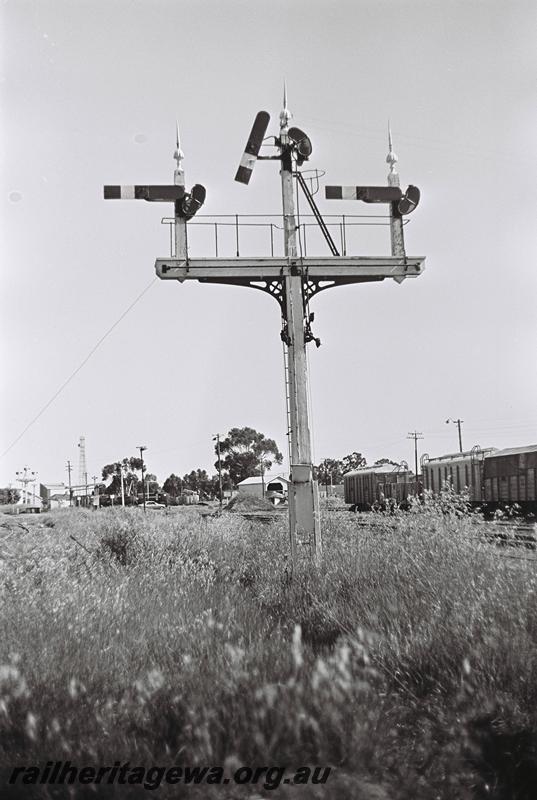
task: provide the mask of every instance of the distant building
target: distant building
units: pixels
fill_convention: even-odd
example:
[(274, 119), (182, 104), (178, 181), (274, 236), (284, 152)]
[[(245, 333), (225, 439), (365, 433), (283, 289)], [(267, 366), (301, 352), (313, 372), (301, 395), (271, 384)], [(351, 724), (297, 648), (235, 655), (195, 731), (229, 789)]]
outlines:
[(258, 476), (249, 477), (240, 482), (237, 486), (239, 495), (248, 495), (258, 497), (265, 497), (276, 504), (282, 500), (287, 499), (288, 492), (288, 488), (291, 482), (288, 478), (282, 475), (271, 476), (266, 474), (264, 477)]
[(69, 506), (69, 490), (64, 483), (53, 483), (51, 484), (40, 484), (40, 496), (43, 507), (51, 509), (67, 507)]

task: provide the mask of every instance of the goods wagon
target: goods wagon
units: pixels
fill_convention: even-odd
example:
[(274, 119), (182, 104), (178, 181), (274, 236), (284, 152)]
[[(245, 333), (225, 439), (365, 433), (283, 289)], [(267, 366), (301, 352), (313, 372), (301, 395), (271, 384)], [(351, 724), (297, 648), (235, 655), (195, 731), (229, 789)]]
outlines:
[(536, 475), (537, 471), (537, 445), (532, 445), (527, 447), (498, 450), (486, 457), (483, 462), (483, 499), (487, 506), (494, 508), (506, 505), (517, 504), (525, 511), (536, 513), (537, 509)]
[(409, 470), (407, 465), (403, 462), (400, 466), (386, 465), (380, 465), (369, 467), (362, 467), (344, 474), (344, 499), (346, 503), (351, 505), (357, 510), (369, 510), (373, 508), (384, 508), (393, 503), (400, 505), (406, 504), (410, 495), (415, 494), (415, 477)]
[(382, 508), (393, 502), (404, 507), (409, 497), (425, 490), (438, 495), (445, 487), (451, 487), (456, 493), (467, 492), (471, 505), (480, 506), (487, 512), (517, 504), (524, 513), (537, 514), (537, 445), (500, 450), (496, 448), (482, 448), (476, 445), (472, 450), (460, 453), (453, 453), (431, 458), (426, 454), (422, 456), (421, 465), (422, 475), (417, 480), (404, 461), (400, 466), (385, 465), (360, 468), (344, 475), (344, 501), (358, 510), (368, 510), (372, 508)]
[(516, 504), (525, 512), (537, 513), (537, 444), (523, 447), (504, 449), (474, 447), (471, 451), (432, 458), (425, 454), (421, 459), (424, 489), (436, 494), (449, 485), (457, 492), (468, 491), (470, 502), (489, 511)]
[(483, 502), (483, 464), (487, 457), (493, 453), (498, 451), (494, 448), (481, 449), (478, 445), (470, 451), (444, 455), (432, 458), (425, 454), (421, 457), (422, 480), (424, 489), (436, 494), (449, 485), (457, 494), (468, 490), (470, 502), (474, 503)]

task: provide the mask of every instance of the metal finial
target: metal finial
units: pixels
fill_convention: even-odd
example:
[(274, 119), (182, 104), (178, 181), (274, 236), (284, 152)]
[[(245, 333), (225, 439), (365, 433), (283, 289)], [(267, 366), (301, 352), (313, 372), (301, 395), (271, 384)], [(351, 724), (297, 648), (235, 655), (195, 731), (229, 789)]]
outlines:
[(176, 149), (174, 153), (174, 158), (177, 162), (179, 168), (180, 164), (179, 162), (184, 159), (184, 154), (181, 149), (180, 142), (180, 137), (178, 121), (176, 119)]
[(174, 181), (176, 185), (184, 185), (185, 182), (184, 177), (184, 171), (182, 166), (182, 162), (184, 159), (184, 154), (181, 149), (180, 142), (180, 137), (178, 121), (176, 119), (176, 148), (173, 156), (177, 163), (176, 168), (174, 172)]
[(397, 155), (393, 152), (392, 136), (390, 123), (388, 120), (388, 130), (389, 148), (389, 152), (386, 158), (386, 162), (390, 165), (390, 174), (396, 174), (395, 166), (398, 160)]
[(283, 104), (283, 108), (280, 114), (280, 128), (287, 128), (292, 116), (290, 112), (287, 107), (287, 97), (286, 84), (284, 80)]

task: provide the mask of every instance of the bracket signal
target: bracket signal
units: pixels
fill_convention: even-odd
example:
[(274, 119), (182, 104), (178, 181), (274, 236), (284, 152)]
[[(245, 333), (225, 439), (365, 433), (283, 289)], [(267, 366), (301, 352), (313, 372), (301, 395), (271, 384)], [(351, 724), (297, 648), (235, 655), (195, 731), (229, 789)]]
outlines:
[[(103, 193), (106, 199), (123, 198), (174, 203), (176, 235), (175, 257), (156, 260), (156, 273), (161, 279), (242, 286), (260, 289), (272, 295), (280, 304), (282, 315), (281, 337), (285, 348), (291, 471), (289, 498), (290, 539), (293, 562), (297, 559), (298, 549), (304, 545), (316, 559), (320, 556), (322, 547), (317, 483), (314, 479), (308, 408), (306, 344), (313, 342), (319, 347), (321, 341), (312, 331), (313, 316), (309, 308), (310, 299), (319, 291), (336, 286), (392, 279), (398, 282), (421, 275), (424, 257), (408, 258), (404, 250), (402, 215), (410, 214), (419, 203), (419, 190), (411, 185), (403, 195), (393, 168), (396, 158), (390, 149), (389, 161), (391, 168), (388, 187), (327, 187), (326, 199), (350, 199), (390, 204), (392, 247), (391, 256), (373, 257), (339, 255), (303, 175), (297, 168), (312, 155), (312, 142), (300, 128), (288, 126), (291, 117), (284, 92), (284, 107), (280, 115), (279, 135), (274, 137), (275, 155), (259, 156), (270, 119), (266, 110), (257, 113), (235, 177), (236, 181), (248, 185), (257, 160), (278, 160), (282, 188), (284, 257), (276, 257), (237, 258), (190, 258), (186, 239), (187, 221), (198, 211), (205, 199), (205, 188), (197, 183), (188, 194), (184, 188), (184, 175), (181, 164), (183, 158), (178, 139), (175, 157), (178, 163), (175, 186), (106, 186)], [(299, 254), (297, 218), (294, 201), (295, 180), (301, 186), (333, 255), (316, 257)]]

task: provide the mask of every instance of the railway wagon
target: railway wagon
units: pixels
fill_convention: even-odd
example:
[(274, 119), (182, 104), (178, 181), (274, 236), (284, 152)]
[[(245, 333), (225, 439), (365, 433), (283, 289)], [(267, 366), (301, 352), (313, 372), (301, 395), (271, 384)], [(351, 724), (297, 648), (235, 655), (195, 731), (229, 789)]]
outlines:
[(396, 467), (390, 464), (367, 467), (361, 467), (344, 475), (344, 502), (351, 505), (358, 511), (367, 511), (374, 507), (383, 508), (391, 502), (401, 505), (405, 504), (415, 489), (415, 481), (414, 476), (406, 466)]
[(483, 462), (483, 499), (488, 507), (497, 508), (502, 506), (516, 504), (520, 506), (523, 511), (537, 513), (537, 444), (524, 447), (498, 450), (486, 456)]
[(437, 495), (444, 487), (451, 486), (455, 492), (468, 491), (470, 503), (481, 506), (488, 511), (516, 504), (525, 512), (537, 513), (537, 444), (523, 447), (503, 449), (491, 448), (482, 449), (477, 445), (470, 451), (431, 458), (426, 454), (422, 458), (423, 487)]
[(499, 452), (494, 448), (482, 449), (476, 445), (472, 450), (460, 453), (454, 453), (431, 458), (426, 454), (422, 456), (421, 461), (423, 488), (435, 494), (441, 493), (442, 489), (449, 486), (457, 493), (468, 491), (470, 503), (479, 503), (483, 501), (483, 464), (492, 453)]

